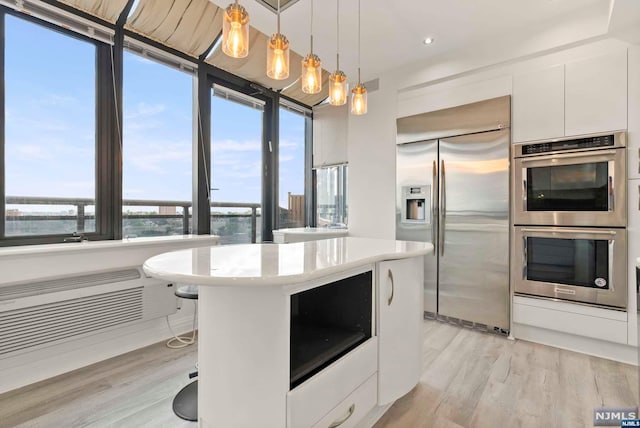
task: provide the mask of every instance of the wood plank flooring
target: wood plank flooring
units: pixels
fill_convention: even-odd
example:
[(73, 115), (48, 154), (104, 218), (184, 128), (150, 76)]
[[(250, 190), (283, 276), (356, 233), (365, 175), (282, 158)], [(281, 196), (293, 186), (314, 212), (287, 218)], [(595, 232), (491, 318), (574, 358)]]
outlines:
[[(592, 411), (595, 406), (635, 406), (637, 402), (637, 381), (636, 367), (523, 341), (510, 341), (504, 338), (436, 321), (424, 321), (424, 365), (422, 378), (417, 387), (395, 403), (374, 428), (508, 427), (592, 427)], [(141, 427), (194, 428), (196, 424), (183, 421), (172, 414), (171, 403), (174, 395), (188, 381), (187, 374), (197, 359), (195, 347), (176, 350), (166, 348), (163, 342), (64, 375), (0, 395), (0, 427), (94, 427), (137, 428)]]

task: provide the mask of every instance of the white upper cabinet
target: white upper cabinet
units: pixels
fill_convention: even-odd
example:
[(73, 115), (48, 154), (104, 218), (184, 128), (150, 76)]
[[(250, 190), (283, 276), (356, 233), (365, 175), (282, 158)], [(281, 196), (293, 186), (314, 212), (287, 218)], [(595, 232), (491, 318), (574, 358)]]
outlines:
[(598, 132), (627, 129), (627, 54), (626, 49), (612, 53), (566, 64), (565, 71), (565, 135), (570, 136)]
[(382, 262), (378, 264), (377, 282), (378, 286), (378, 343), (379, 347), (378, 362), (378, 404), (383, 405), (392, 402), (408, 392), (417, 384), (421, 374), (423, 306), (422, 292), (423, 288), (423, 256), (414, 258)]
[(564, 64), (524, 74), (513, 76), (512, 122), (512, 136), (513, 142), (529, 141), (562, 136), (564, 132)]
[(347, 161), (348, 114), (349, 115), (348, 105), (336, 106), (325, 104), (313, 109), (313, 166), (318, 167), (326, 165), (334, 165), (348, 162)]

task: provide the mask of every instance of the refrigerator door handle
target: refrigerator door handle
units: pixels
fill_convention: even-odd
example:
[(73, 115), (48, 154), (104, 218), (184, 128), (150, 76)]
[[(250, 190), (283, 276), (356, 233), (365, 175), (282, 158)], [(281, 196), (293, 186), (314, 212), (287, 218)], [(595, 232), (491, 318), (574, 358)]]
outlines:
[[(432, 175), (431, 198), (431, 207), (430, 205), (431, 213), (431, 241), (434, 246), (438, 244), (436, 242), (437, 232), (437, 225), (438, 223), (436, 218), (437, 214), (436, 209), (436, 193), (437, 173), (438, 175), (437, 166), (437, 162), (435, 159), (432, 164)], [(433, 253), (433, 257), (437, 257), (437, 248)]]
[(440, 170), (441, 175), (440, 186), (440, 190), (439, 197), (440, 195), (439, 224), (439, 242), (440, 256), (444, 256), (445, 239), (446, 205), (446, 182), (445, 163), (442, 159)]

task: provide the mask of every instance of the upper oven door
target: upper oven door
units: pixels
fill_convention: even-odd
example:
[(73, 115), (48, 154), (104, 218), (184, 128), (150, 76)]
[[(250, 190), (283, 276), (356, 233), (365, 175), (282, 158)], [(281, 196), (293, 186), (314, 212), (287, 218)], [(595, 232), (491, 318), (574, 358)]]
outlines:
[(617, 148), (516, 158), (514, 164), (514, 224), (521, 225), (580, 226), (599, 226), (626, 227), (626, 153), (624, 148)]

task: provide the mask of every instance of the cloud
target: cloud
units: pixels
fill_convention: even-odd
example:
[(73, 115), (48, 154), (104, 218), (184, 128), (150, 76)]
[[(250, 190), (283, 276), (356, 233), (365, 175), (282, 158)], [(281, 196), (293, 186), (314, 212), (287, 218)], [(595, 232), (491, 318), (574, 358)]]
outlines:
[(73, 105), (78, 103), (78, 99), (72, 96), (68, 95), (54, 94), (56, 93), (49, 93), (37, 100), (38, 104), (49, 107), (60, 107)]
[(280, 155), (279, 158), (279, 162), (288, 162), (295, 159), (295, 156), (289, 155)]
[(301, 143), (299, 142), (285, 139), (281, 139), (279, 143), (280, 148), (297, 148), (301, 146)]
[(53, 158), (51, 151), (46, 147), (42, 145), (32, 144), (7, 144), (8, 157), (15, 157), (21, 160), (49, 160)]
[(212, 146), (213, 150), (213, 153), (234, 152), (261, 151), (261, 141), (240, 141), (228, 139), (225, 140), (214, 141)]
[(176, 173), (177, 163), (191, 163), (192, 155), (191, 142), (181, 141), (156, 141), (152, 143), (136, 141), (127, 141), (125, 147), (124, 159), (125, 163), (129, 164), (139, 171), (158, 173), (165, 174)]
[(166, 105), (160, 103), (156, 104), (150, 104), (143, 102), (139, 102), (129, 109), (128, 110), (125, 115), (125, 120), (128, 120), (155, 116), (165, 111), (166, 109)]

